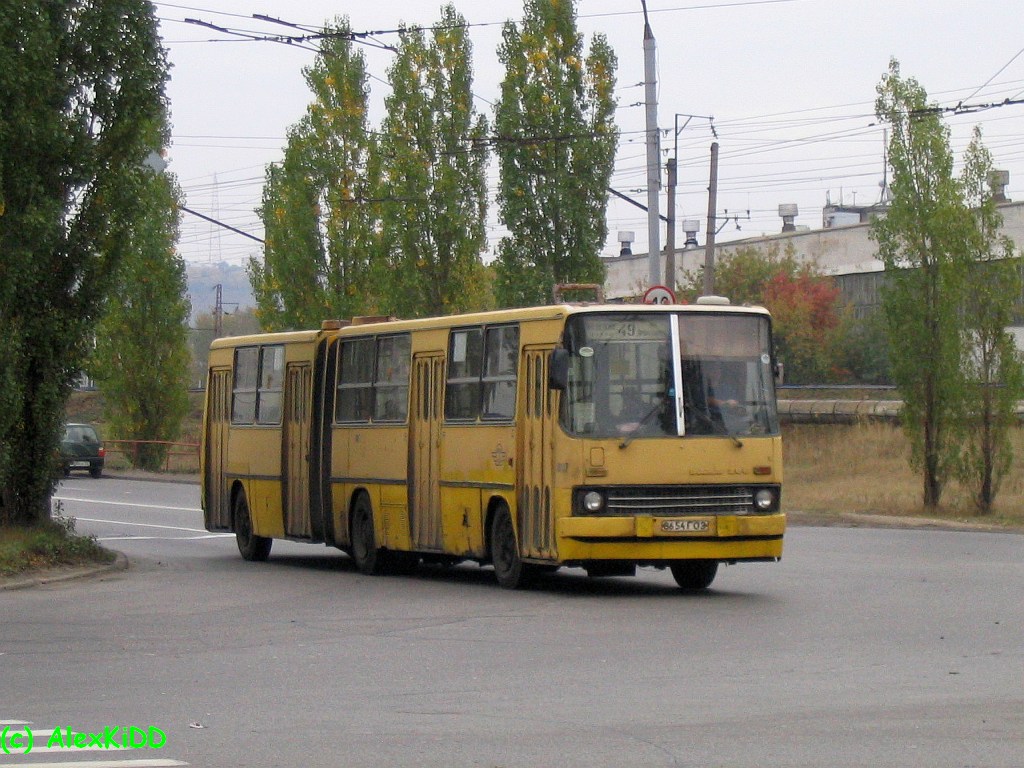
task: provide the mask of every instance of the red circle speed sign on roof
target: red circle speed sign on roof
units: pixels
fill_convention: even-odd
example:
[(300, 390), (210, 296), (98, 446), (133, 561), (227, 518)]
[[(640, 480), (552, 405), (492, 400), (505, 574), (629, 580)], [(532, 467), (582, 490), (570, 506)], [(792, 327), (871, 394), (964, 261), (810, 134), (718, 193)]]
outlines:
[(676, 298), (672, 290), (665, 286), (660, 285), (656, 285), (649, 288), (645, 293), (643, 297), (643, 303), (648, 304), (673, 304), (677, 303)]

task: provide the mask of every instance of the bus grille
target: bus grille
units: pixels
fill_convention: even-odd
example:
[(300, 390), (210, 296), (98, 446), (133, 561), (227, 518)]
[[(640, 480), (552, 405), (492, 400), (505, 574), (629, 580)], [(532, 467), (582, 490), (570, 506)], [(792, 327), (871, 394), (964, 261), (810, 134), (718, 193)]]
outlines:
[(607, 489), (605, 514), (616, 515), (710, 515), (749, 514), (755, 510), (753, 501), (755, 489), (748, 486), (673, 486), (669, 487), (613, 487)]

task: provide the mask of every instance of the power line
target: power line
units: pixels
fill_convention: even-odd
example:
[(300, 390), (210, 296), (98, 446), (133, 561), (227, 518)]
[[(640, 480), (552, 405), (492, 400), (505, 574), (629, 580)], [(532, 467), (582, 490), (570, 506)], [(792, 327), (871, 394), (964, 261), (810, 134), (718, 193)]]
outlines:
[(1005, 64), (981, 86), (980, 86), (968, 96), (967, 95), (966, 100), (970, 100), (986, 87), (997, 77), (1004, 71), (1019, 57), (1024, 53), (1024, 48), (1022, 48)]
[(227, 224), (214, 218), (204, 215), (185, 206), (179, 206), (180, 209), (199, 218), (231, 231), (264, 245), (264, 240), (242, 230)]

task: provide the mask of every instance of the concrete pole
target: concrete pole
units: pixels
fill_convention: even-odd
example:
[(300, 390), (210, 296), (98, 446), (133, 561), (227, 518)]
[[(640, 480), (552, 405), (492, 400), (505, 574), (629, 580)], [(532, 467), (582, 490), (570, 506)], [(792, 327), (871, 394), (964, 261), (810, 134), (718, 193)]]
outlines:
[(646, 122), (647, 175), (648, 239), (649, 263), (649, 286), (657, 285), (661, 283), (660, 256), (660, 233), (659, 210), (660, 178), (660, 146), (657, 119), (656, 44), (647, 16), (646, 2), (642, 2), (645, 22), (643, 47), (644, 52)]
[(676, 289), (675, 230), (675, 196), (677, 181), (677, 162), (675, 157), (667, 159), (667, 209), (666, 214), (667, 222), (666, 247), (666, 260), (664, 285), (674, 293)]
[(714, 295), (714, 272), (715, 238), (717, 231), (717, 219), (716, 215), (717, 205), (718, 159), (719, 144), (714, 141), (711, 146), (711, 162), (707, 220), (707, 232), (705, 252), (704, 277), (704, 295)]

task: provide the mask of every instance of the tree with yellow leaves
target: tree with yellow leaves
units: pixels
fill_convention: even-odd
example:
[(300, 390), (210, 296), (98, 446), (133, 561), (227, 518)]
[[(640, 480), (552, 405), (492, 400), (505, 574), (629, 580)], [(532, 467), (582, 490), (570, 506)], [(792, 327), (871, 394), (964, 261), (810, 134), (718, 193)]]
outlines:
[(614, 121), (616, 56), (604, 36), (596, 34), (585, 57), (577, 26), (574, 0), (526, 0), (522, 23), (507, 22), (498, 55), (507, 69), (496, 111), (494, 140), (501, 173), (498, 201), (502, 222), (510, 233), (499, 243), (495, 292), (500, 305), (515, 306), (549, 303), (554, 283), (604, 282), (604, 269), (598, 256), (607, 236), (607, 190), (613, 168), (618, 135)]

